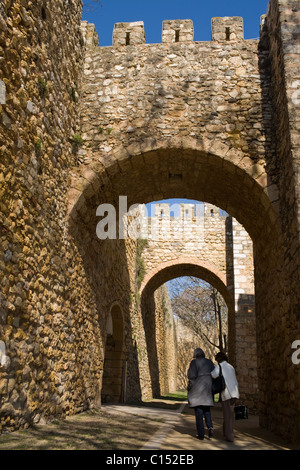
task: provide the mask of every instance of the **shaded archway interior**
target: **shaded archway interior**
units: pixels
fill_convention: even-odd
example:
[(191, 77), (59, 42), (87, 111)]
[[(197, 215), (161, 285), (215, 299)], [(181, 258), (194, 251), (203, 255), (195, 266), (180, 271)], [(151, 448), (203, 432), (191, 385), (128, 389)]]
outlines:
[(156, 330), (158, 326), (156, 323), (156, 301), (155, 294), (159, 288), (167, 282), (175, 278), (190, 276), (199, 278), (207, 282), (217, 289), (223, 297), (228, 307), (228, 321), (233, 314), (233, 302), (229, 291), (220, 277), (205, 267), (192, 263), (181, 263), (175, 264), (173, 260), (172, 265), (159, 269), (152, 275), (148, 274), (149, 278), (141, 288), (141, 311), (146, 337), (147, 349), (149, 361), (149, 367), (153, 389), (155, 396), (159, 396), (161, 389), (159, 359), (159, 354), (156, 342)]
[[(103, 166), (103, 160), (95, 158), (89, 167), (94, 173), (96, 182), (86, 183), (86, 187), (78, 204), (79, 208), (75, 208), (79, 214), (76, 224), (80, 223), (80, 219), (84, 220), (85, 229), (94, 235), (97, 221), (96, 210), (99, 204), (110, 203), (118, 210), (119, 196), (127, 196), (128, 207), (136, 203), (144, 204), (154, 201), (176, 198), (197, 200), (214, 204), (238, 220), (244, 227), (252, 239), (254, 246), (254, 250), (260, 252), (261, 256), (265, 257), (267, 252), (272, 250), (273, 245), (280, 235), (280, 227), (277, 215), (268, 197), (261, 186), (246, 172), (225, 159), (209, 154), (194, 150), (180, 149), (160, 149), (135, 156), (126, 154), (127, 158), (112, 160), (108, 166)], [(80, 177), (80, 168), (77, 175)]]
[[(263, 188), (250, 174), (223, 158), (199, 151), (179, 148), (174, 149), (164, 148), (134, 156), (127, 152), (120, 158), (112, 157), (106, 160), (100, 155), (94, 155), (94, 159), (89, 165), (90, 174), (85, 177), (80, 167), (74, 185), (80, 195), (70, 214), (70, 227), (74, 234), (78, 244), (94, 266), (97, 273), (99, 285), (98, 290), (100, 296), (108, 300), (115, 295), (115, 287), (109, 278), (103, 279), (103, 274), (112, 261), (107, 259), (106, 246), (113, 245), (116, 253), (123, 242), (118, 240), (99, 240), (96, 235), (97, 218), (96, 211), (99, 204), (110, 203), (118, 210), (119, 196), (127, 196), (127, 206), (138, 203), (145, 204), (149, 202), (175, 198), (196, 200), (210, 203), (224, 210), (242, 224), (252, 240), (254, 251), (256, 294), (258, 289), (260, 302), (255, 309), (258, 318), (267, 321), (278, 302), (278, 290), (275, 283), (269, 281), (276, 278), (281, 263), (282, 245), (280, 226), (277, 214)], [(259, 366), (265, 374), (268, 366), (265, 360), (264, 348), (266, 333), (263, 323), (257, 322)], [(267, 383), (262, 376), (259, 390)], [(122, 292), (126, 291), (129, 298), (127, 287), (123, 287)], [(228, 300), (228, 295), (224, 292), (224, 298)], [(153, 334), (150, 339), (153, 344)], [(269, 343), (274, 340), (269, 338)], [(152, 382), (157, 382), (156, 377)]]
[(103, 372), (102, 389), (101, 399), (103, 403), (118, 403), (123, 401), (124, 375), (123, 367), (124, 369), (123, 340), (124, 335), (123, 318), (121, 308), (116, 304), (111, 310), (108, 318), (105, 351), (105, 356)]
[[(196, 200), (210, 203), (224, 210), (242, 224), (252, 240), (254, 253), (254, 264), (260, 267), (261, 279), (278, 269), (280, 254), (281, 237), (280, 226), (277, 215), (267, 195), (255, 179), (248, 173), (224, 158), (197, 150), (180, 148), (160, 148), (137, 155), (131, 155), (126, 150), (118, 159), (111, 157), (109, 162), (96, 156), (89, 166), (94, 176), (85, 179), (84, 190), (72, 216), (73, 224), (79, 236), (79, 244), (85, 237), (84, 246), (88, 247), (89, 255), (96, 245), (98, 253), (105, 252), (105, 244), (117, 243), (113, 240), (100, 241), (96, 235), (96, 227), (97, 223), (96, 210), (100, 204), (109, 203), (115, 207), (118, 215), (119, 196), (126, 196), (128, 208), (133, 204), (145, 204), (149, 202), (175, 198)], [(229, 309), (229, 323), (233, 315), (234, 308), (228, 291), (214, 279), (213, 283), (222, 294), (227, 304), (231, 305)], [(97, 268), (99, 272), (105, 268), (107, 261), (104, 253), (101, 266), (97, 257), (93, 256), (94, 263), (98, 262)], [(260, 289), (264, 289), (264, 282), (260, 282)], [(102, 283), (103, 295), (106, 295), (105, 287)], [(207, 272), (203, 277), (209, 279)]]

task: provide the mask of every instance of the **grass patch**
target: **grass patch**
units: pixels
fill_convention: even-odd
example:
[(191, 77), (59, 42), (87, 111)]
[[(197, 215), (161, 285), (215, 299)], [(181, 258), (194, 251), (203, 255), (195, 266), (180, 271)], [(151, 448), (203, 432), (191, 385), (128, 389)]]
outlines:
[(187, 400), (187, 391), (185, 390), (181, 391), (178, 391), (166, 394), (167, 395), (160, 397), (163, 399), (181, 400), (183, 401)]
[(183, 391), (178, 391), (167, 394), (167, 396), (173, 397), (176, 398), (182, 398), (186, 399), (187, 397), (187, 391), (185, 390), (181, 390)]

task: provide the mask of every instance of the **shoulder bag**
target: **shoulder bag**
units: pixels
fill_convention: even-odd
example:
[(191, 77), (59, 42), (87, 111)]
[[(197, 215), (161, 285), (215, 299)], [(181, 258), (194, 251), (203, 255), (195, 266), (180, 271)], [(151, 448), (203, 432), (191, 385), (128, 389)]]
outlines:
[(213, 395), (220, 393), (225, 389), (226, 385), (224, 377), (222, 373), (222, 369), (220, 363), (219, 365), (219, 376), (212, 381), (212, 391)]

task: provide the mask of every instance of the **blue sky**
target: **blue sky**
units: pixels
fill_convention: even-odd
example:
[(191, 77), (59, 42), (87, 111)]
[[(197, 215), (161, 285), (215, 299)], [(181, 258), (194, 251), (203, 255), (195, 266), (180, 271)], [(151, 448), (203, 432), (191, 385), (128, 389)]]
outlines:
[[(101, 0), (102, 6), (95, 6), (92, 10), (83, 12), (83, 19), (95, 24), (100, 40), (100, 46), (112, 46), (112, 35), (114, 24), (120, 22), (126, 22), (143, 21), (145, 25), (146, 39), (146, 43), (160, 43), (162, 34), (162, 24), (163, 20), (181, 19), (189, 19), (193, 20), (195, 33), (194, 37), (195, 41), (209, 41), (211, 38), (211, 19), (216, 16), (242, 16), (244, 19), (245, 39), (258, 38), (259, 34), (260, 17), (267, 12), (268, 0)], [(89, 0), (84, 0), (84, 3), (93, 3)]]

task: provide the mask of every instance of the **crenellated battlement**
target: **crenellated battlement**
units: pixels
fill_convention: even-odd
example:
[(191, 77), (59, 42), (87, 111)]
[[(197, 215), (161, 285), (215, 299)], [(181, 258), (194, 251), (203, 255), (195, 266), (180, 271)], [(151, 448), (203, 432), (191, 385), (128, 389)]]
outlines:
[(211, 204), (198, 202), (200, 203), (156, 203), (155, 206), (154, 214), (149, 214), (144, 203), (130, 211), (124, 220), (128, 236), (132, 238), (140, 238), (152, 240), (166, 240), (170, 241), (187, 239), (196, 241), (200, 245), (204, 242), (205, 234), (205, 230), (212, 231), (210, 230), (225, 232), (225, 225), (228, 214), (221, 212), (219, 208)]
[(212, 20), (212, 41), (240, 41), (244, 40), (244, 26), (242, 17), (214, 17)]
[[(223, 42), (231, 42), (244, 40), (244, 31), (243, 18), (239, 17), (216, 17), (212, 19), (212, 41)], [(114, 27), (113, 36), (113, 47), (146, 44), (146, 37), (144, 23), (140, 20), (139, 22), (121, 23), (116, 23)], [(194, 28), (193, 21), (189, 19), (182, 20), (179, 19), (175, 20), (167, 20), (163, 21), (162, 38), (162, 43), (169, 43), (192, 42), (194, 39)]]
[[(214, 205), (205, 202), (203, 203), (200, 202), (196, 203), (166, 203), (156, 203), (155, 206), (154, 217), (159, 220), (164, 220), (171, 219), (176, 217), (180, 220), (189, 220), (191, 221), (200, 217), (210, 218), (215, 217), (225, 217), (226, 215), (221, 214), (220, 209)], [(145, 213), (144, 206), (145, 205), (141, 205), (141, 213)], [(147, 216), (144, 217), (149, 219), (149, 213), (147, 218)]]
[(194, 40), (194, 29), (192, 20), (167, 20), (163, 22), (162, 41), (164, 43), (189, 42)]
[(146, 43), (146, 38), (144, 24), (141, 20), (140, 22), (124, 23), (116, 23), (114, 27), (113, 36), (113, 46), (117, 47), (119, 46), (138, 45)]

